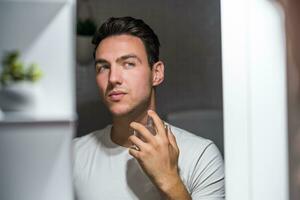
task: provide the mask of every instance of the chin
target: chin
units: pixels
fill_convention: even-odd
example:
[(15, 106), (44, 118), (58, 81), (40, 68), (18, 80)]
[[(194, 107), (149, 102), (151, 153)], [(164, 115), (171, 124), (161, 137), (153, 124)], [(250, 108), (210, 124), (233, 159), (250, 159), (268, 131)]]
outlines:
[(121, 104), (121, 102), (113, 104), (105, 104), (108, 106), (109, 110), (113, 117), (119, 117), (132, 116), (130, 117), (137, 115), (142, 112), (146, 110), (149, 106), (150, 102), (149, 102), (146, 100), (142, 101), (139, 101), (139, 103), (133, 104), (134, 103), (122, 102)]
[(120, 117), (125, 116), (131, 113), (132, 111), (133, 110), (128, 107), (121, 107), (115, 108), (117, 107), (112, 107), (109, 109), (112, 115), (116, 117)]

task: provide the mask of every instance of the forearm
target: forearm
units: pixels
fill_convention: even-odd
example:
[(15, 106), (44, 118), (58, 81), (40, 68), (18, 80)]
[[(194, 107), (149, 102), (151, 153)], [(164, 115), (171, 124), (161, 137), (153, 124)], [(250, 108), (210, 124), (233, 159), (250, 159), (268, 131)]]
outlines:
[(177, 180), (172, 183), (170, 183), (163, 185), (160, 189), (160, 190), (162, 194), (165, 198), (165, 199), (170, 200), (192, 200), (192, 199), (186, 187), (183, 183), (181, 179), (179, 177)]

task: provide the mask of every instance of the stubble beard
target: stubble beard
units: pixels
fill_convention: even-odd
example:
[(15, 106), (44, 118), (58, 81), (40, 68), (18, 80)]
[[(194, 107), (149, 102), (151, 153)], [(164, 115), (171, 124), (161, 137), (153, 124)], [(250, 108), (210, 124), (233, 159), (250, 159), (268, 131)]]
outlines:
[(132, 104), (128, 103), (128, 107), (126, 108), (121, 112), (115, 112), (111, 106), (109, 102), (104, 102), (107, 107), (112, 115), (113, 119), (120, 119), (125, 118), (130, 120), (134, 120), (144, 113), (148, 110), (151, 104), (151, 98), (153, 90), (152, 92), (152, 89), (149, 93), (149, 95), (136, 104)]

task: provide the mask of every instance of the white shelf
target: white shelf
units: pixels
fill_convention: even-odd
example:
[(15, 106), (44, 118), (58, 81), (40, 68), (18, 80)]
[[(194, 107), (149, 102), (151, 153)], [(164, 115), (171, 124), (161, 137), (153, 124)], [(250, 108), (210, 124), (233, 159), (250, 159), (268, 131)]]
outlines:
[(61, 3), (74, 2), (74, 0), (0, 0), (0, 3)]
[(77, 120), (77, 116), (75, 113), (71, 115), (55, 113), (48, 113), (20, 112), (14, 111), (16, 112), (9, 112), (3, 113), (5, 112), (0, 111), (0, 124), (7, 123), (25, 123), (48, 122), (61, 122), (70, 121), (72, 122)]

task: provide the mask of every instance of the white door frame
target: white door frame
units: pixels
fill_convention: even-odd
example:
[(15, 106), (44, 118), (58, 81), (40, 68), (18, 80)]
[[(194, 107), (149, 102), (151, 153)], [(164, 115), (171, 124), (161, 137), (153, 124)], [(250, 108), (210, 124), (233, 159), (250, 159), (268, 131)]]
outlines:
[(224, 121), (225, 160), (226, 186), (226, 200), (288, 200), (288, 169), (287, 124), (286, 83), (286, 53), (284, 27), (284, 16), (280, 7), (275, 1), (267, 0), (221, 0), (222, 43), (223, 75)]

